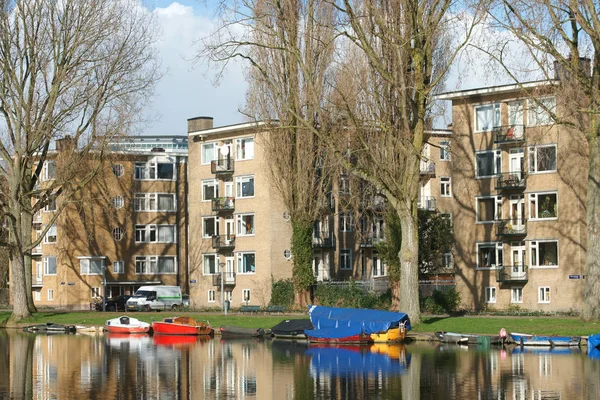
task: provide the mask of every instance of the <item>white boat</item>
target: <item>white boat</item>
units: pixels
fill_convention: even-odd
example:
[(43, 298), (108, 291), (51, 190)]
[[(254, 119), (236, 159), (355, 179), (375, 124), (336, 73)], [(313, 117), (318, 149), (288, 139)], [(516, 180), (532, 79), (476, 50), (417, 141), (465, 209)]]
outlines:
[(117, 318), (111, 319), (106, 321), (105, 329), (112, 333), (137, 334), (135, 333), (148, 333), (150, 329), (150, 324), (131, 317), (126, 316), (122, 316)]

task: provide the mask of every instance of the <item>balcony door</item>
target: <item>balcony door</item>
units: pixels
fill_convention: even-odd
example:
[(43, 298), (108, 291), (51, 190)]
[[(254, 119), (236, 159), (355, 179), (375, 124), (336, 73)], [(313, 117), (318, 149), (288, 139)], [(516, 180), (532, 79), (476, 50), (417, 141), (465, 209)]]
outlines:
[(524, 228), (525, 207), (524, 196), (522, 195), (512, 195), (510, 198), (510, 220), (509, 222), (512, 226), (514, 230), (520, 230)]
[(36, 261), (35, 266), (36, 264), (36, 273), (35, 278), (37, 284), (41, 283), (43, 278), (43, 266), (41, 261)]
[(225, 231), (226, 237), (225, 239), (227, 244), (231, 244), (232, 241), (235, 240), (235, 231), (234, 220), (232, 216), (229, 216), (225, 218)]
[(231, 284), (235, 282), (234, 267), (234, 258), (233, 256), (229, 256), (225, 258), (225, 281), (227, 284)]
[(514, 278), (520, 278), (524, 276), (525, 272), (524, 259), (525, 261), (525, 246), (524, 242), (515, 242), (511, 244), (511, 258), (512, 262), (511, 277)]
[(522, 178), (522, 172), (525, 170), (524, 165), (524, 152), (523, 148), (518, 148), (516, 149), (511, 149), (509, 156), (509, 170), (510, 176), (515, 178), (518, 183)]

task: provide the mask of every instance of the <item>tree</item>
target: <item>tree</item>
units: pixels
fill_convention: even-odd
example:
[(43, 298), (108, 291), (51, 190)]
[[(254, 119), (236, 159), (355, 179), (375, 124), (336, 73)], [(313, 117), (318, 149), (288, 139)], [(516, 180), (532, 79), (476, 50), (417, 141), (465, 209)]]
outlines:
[[(553, 88), (564, 97), (563, 112), (559, 114), (540, 103), (541, 107), (550, 114), (556, 123), (568, 126), (582, 133), (587, 141), (589, 151), (587, 197), (586, 201), (587, 225), (586, 273), (583, 318), (588, 320), (600, 318), (600, 189), (600, 177), (600, 18), (598, 14), (598, 2), (585, 2), (538, 0), (521, 0), (519, 1), (498, 1), (490, 13), (496, 28), (504, 32), (510, 32), (524, 45), (535, 70), (547, 79), (551, 79), (551, 72), (554, 67), (561, 82)], [(484, 48), (485, 52), (503, 68), (518, 83), (522, 82), (516, 71), (519, 66), (511, 62), (504, 50), (504, 46)]]
[[(147, 98), (158, 76), (158, 65), (152, 45), (154, 41), (152, 17), (134, 1), (102, 2), (90, 0), (0, 1), (0, 130), (0, 156), (4, 161), (0, 167), (0, 178), (6, 182), (7, 189), (0, 194), (0, 209), (10, 231), (8, 246), (11, 260), (11, 291), (14, 304), (12, 318), (16, 320), (28, 317), (34, 308), (31, 291), (31, 250), (40, 243), (72, 196), (87, 184), (99, 169), (105, 144), (118, 135), (129, 130), (143, 99)], [(32, 238), (32, 223), (34, 214), (55, 201), (57, 206), (53, 219), (47, 223), (39, 237)], [(84, 175), (80, 174), (79, 166), (91, 160), (90, 153), (97, 164)]]

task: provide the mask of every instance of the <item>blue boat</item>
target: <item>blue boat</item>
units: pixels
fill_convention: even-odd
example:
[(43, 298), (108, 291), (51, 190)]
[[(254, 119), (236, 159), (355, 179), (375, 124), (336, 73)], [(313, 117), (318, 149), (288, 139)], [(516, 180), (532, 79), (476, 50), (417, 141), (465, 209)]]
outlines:
[(577, 336), (562, 336), (540, 335), (525, 334), (512, 332), (510, 335), (513, 341), (517, 344), (523, 346), (549, 346), (551, 347), (556, 346), (580, 346), (581, 341), (581, 337)]
[(589, 357), (595, 359), (600, 359), (600, 334), (595, 334), (588, 336), (587, 343), (587, 352)]
[(371, 334), (384, 333), (391, 329), (403, 326), (407, 331), (411, 329), (410, 322), (408, 315), (404, 313), (368, 309), (342, 308), (311, 305), (308, 311), (314, 329), (305, 331), (306, 336), (313, 342), (336, 343), (347, 343), (354, 342), (363, 343), (372, 341)]
[(322, 346), (316, 345), (319, 347), (311, 347), (306, 350), (305, 354), (311, 357), (311, 374), (315, 378), (322, 376), (350, 376), (359, 375), (363, 378), (365, 375), (378, 376), (385, 376), (398, 375), (406, 373), (410, 365), (411, 355), (403, 350), (398, 358), (393, 358), (388, 355), (370, 351), (369, 346)]

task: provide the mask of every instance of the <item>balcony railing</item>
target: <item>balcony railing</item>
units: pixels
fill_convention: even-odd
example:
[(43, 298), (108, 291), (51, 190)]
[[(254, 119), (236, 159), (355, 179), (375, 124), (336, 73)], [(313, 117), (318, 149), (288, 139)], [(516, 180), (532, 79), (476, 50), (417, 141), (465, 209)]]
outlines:
[(42, 213), (43, 212), (39, 211), (34, 214), (32, 222), (35, 224), (40, 224), (43, 222), (42, 217)]
[(219, 159), (211, 161), (211, 173), (216, 174), (232, 174), (234, 171), (234, 162), (233, 158), (219, 158)]
[(234, 211), (235, 207), (235, 198), (233, 197), (218, 197), (212, 199), (212, 211), (218, 212), (233, 211)]
[(421, 161), (420, 166), (420, 175), (423, 176), (434, 176), (435, 174), (435, 163), (432, 161)]
[(526, 187), (526, 172), (509, 172), (497, 175), (495, 189), (498, 190), (524, 190)]
[(321, 231), (319, 232), (313, 232), (312, 243), (314, 248), (335, 248), (335, 236), (332, 232), (328, 231)]
[(360, 204), (362, 209), (365, 210), (382, 211), (384, 208), (385, 204), (385, 200), (382, 196), (378, 195), (374, 195), (376, 196), (369, 196), (366, 198), (361, 199), (361, 203)]
[(417, 204), (419, 209), (428, 210), (432, 211), (436, 209), (436, 199), (435, 197), (427, 196), (423, 196), (418, 199), (418, 204)]
[(374, 234), (376, 235), (371, 234), (371, 235), (362, 236), (360, 240), (360, 247), (372, 247), (379, 243), (381, 243), (385, 241), (385, 239), (382, 234)]
[(503, 266), (496, 270), (496, 281), (502, 283), (524, 283), (528, 282), (528, 266), (522, 265), (518, 265), (516, 266)]
[(217, 236), (212, 236), (212, 247), (215, 249), (231, 249), (235, 247), (235, 235), (219, 235)]
[(38, 255), (42, 254), (42, 246), (41, 244), (35, 247), (31, 250), (32, 255)]
[[(236, 276), (235, 272), (226, 272), (225, 274), (217, 273), (212, 275), (213, 286), (221, 286), (221, 281), (223, 280), (223, 287), (224, 286), (235, 286), (236, 284)], [(223, 275), (224, 275), (224, 279), (223, 279)]]
[(521, 125), (510, 125), (498, 127), (494, 129), (494, 142), (498, 144), (525, 143), (525, 126)]
[(495, 220), (497, 229), (496, 235), (500, 237), (510, 237), (508, 238), (516, 237), (527, 236), (527, 222), (525, 218), (517, 219), (519, 218), (511, 218), (513, 219), (499, 220)]
[(36, 276), (32, 277), (32, 286), (35, 287), (39, 287), (43, 286), (43, 281), (42, 277), (34, 277)]

